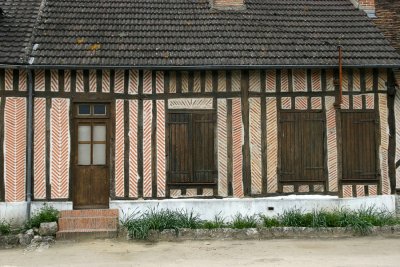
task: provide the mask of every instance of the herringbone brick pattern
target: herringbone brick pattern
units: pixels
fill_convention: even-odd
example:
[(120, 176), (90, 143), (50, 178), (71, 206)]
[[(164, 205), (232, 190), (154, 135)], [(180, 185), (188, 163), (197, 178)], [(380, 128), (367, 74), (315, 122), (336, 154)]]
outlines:
[(333, 105), (335, 101), (335, 97), (325, 97), (326, 109), (326, 115), (327, 137), (328, 161), (328, 171), (329, 187), (329, 191), (334, 192), (338, 191), (337, 176), (337, 144), (336, 139), (337, 141), (336, 130), (336, 117), (335, 113), (336, 113), (335, 109)]
[(288, 72), (285, 68), (284, 70), (281, 70), (281, 92), (288, 92), (289, 84), (288, 76)]
[(160, 94), (163, 93), (164, 93), (164, 72), (160, 71), (157, 71), (156, 74), (156, 93)]
[(110, 71), (108, 70), (102, 70), (102, 91), (103, 93), (107, 93), (110, 92)]
[[(369, 109), (374, 109), (374, 95), (372, 94), (367, 94), (366, 97), (366, 108)], [(396, 104), (395, 107), (396, 109)], [(395, 124), (398, 125), (400, 124)]]
[(137, 100), (129, 100), (129, 115), (130, 113), (129, 120), (129, 197), (138, 197), (138, 174), (137, 153), (137, 133), (138, 129), (137, 120), (138, 108), (138, 104)]
[(76, 73), (76, 92), (84, 92), (83, 75), (83, 71), (81, 70), (77, 70)]
[(129, 70), (129, 82), (128, 93), (131, 94), (137, 94), (138, 92), (138, 71), (136, 70)]
[(218, 71), (218, 92), (225, 92), (226, 90), (226, 76), (225, 71)]
[(46, 196), (46, 192), (45, 188), (46, 184), (46, 98), (35, 98), (34, 107), (34, 156), (33, 168), (34, 182), (34, 199), (44, 199)]
[(312, 70), (312, 75), (311, 73), (312, 79), (312, 87), (311, 85), (312, 91), (313, 91), (317, 92), (322, 90), (321, 83), (321, 71), (319, 69), (316, 69)]
[(303, 69), (295, 69), (294, 68), (293, 73), (294, 91), (297, 92), (305, 91), (307, 90), (307, 86), (306, 71)]
[(276, 71), (274, 70), (269, 70), (267, 71), (266, 72), (266, 92), (275, 92), (276, 90)]
[(308, 106), (308, 98), (306, 97), (296, 97), (295, 100), (295, 109), (300, 110), (307, 110)]
[(97, 83), (96, 74), (96, 70), (89, 70), (89, 92), (96, 92), (97, 90)]
[(360, 95), (354, 95), (353, 98), (353, 108), (356, 109), (362, 109), (362, 96)]
[(70, 167), (69, 163), (70, 149), (70, 134), (69, 124), (70, 120), (69, 115), (69, 99), (62, 99), (54, 98), (52, 101), (52, 105), (50, 113), (51, 134), (50, 139), (50, 173), (51, 195), (52, 199), (63, 198), (68, 198), (69, 194), (69, 171)]
[(71, 71), (69, 70), (65, 70), (64, 73), (64, 91), (66, 92), (70, 92), (71, 90)]
[(260, 71), (258, 70), (253, 70), (249, 72), (249, 90), (253, 92), (260, 92), (261, 88), (260, 81)]
[(13, 89), (13, 70), (11, 69), (6, 69), (5, 72), (5, 90), (8, 91), (12, 91)]
[(266, 131), (267, 137), (267, 187), (268, 193), (275, 193), (277, 190), (277, 178), (278, 156), (278, 142), (277, 129), (278, 125), (277, 118), (277, 103), (276, 98), (266, 98), (266, 105), (267, 117), (266, 115), (267, 123), (267, 133)]
[(44, 91), (45, 89), (45, 74), (44, 76), (45, 71), (43, 70), (35, 70), (35, 91)]
[(197, 72), (194, 72), (194, 85), (193, 92), (199, 93), (200, 91), (201, 93), (201, 73), (199, 71), (195, 71)]
[(281, 108), (284, 109), (290, 109), (292, 108), (292, 104), (291, 97), (282, 97), (281, 100)]
[(360, 71), (358, 69), (354, 69), (353, 72), (353, 91), (359, 91), (361, 90), (360, 77)]
[(366, 89), (367, 93), (369, 91), (373, 91), (373, 70), (371, 69), (367, 69), (366, 72)]
[(232, 71), (231, 80), (231, 91), (236, 92), (240, 92), (241, 73), (240, 71)]
[(312, 97), (311, 100), (311, 108), (315, 110), (321, 110), (322, 108), (322, 101), (321, 97)]
[(205, 87), (205, 91), (207, 92), (211, 92), (213, 91), (212, 84), (213, 86), (212, 81), (212, 72), (210, 71), (206, 71), (206, 76)]
[(50, 73), (51, 76), (50, 89), (52, 92), (57, 92), (59, 89), (59, 77), (58, 70), (51, 70)]
[(143, 81), (143, 93), (146, 94), (151, 94), (152, 92), (152, 71), (145, 70), (143, 76), (144, 74)]
[(118, 197), (124, 197), (124, 148), (125, 150), (124, 143), (124, 100), (116, 100), (116, 120), (115, 122), (116, 126), (115, 131), (115, 195)]
[(151, 149), (152, 129), (151, 131), (153, 117), (152, 110), (152, 100), (144, 100), (143, 103), (143, 197), (152, 197), (152, 165), (151, 161), (152, 161)]
[(124, 70), (116, 70), (115, 73), (115, 83), (114, 92), (117, 93), (124, 93)]
[(218, 144), (218, 194), (221, 196), (227, 196), (228, 192), (227, 191), (227, 105), (226, 99), (218, 99), (217, 115), (218, 131), (218, 140), (217, 138)]
[(349, 109), (350, 107), (350, 100), (349, 102), (350, 98), (349, 95), (344, 95), (343, 97), (342, 95), (342, 99), (341, 108), (344, 109)]
[(16, 98), (10, 97), (5, 99), (4, 126), (4, 149), (5, 153), (4, 158), (4, 169), (5, 191), (5, 198), (6, 202), (25, 201), (25, 189), (26, 145), (26, 98)]
[(332, 69), (328, 69), (326, 72), (326, 90), (329, 91), (334, 91), (335, 87), (334, 89), (334, 78), (333, 71)]
[(189, 89), (188, 88), (188, 83), (189, 79), (188, 77), (188, 73), (187, 71), (183, 71), (182, 73), (181, 71), (181, 81), (182, 91), (183, 93), (187, 93)]
[(388, 128), (388, 124), (387, 117), (388, 119), (387, 103), (387, 96), (384, 94), (379, 94), (379, 105), (380, 119), (381, 135), (380, 158), (381, 173), (382, 185), (382, 194), (390, 194), (390, 186), (388, 172), (388, 146), (389, 142), (387, 133), (389, 132)]
[(262, 181), (261, 168), (262, 168), (261, 155), (261, 106), (259, 98), (249, 98), (250, 110), (250, 139), (251, 161), (251, 194), (261, 194)]
[(169, 72), (170, 77), (168, 78), (170, 78), (169, 85), (169, 92), (172, 93), (176, 93), (176, 72), (174, 71), (170, 71), (172, 72)]
[(21, 91), (27, 91), (27, 72), (24, 70), (19, 70), (19, 79), (18, 90)]
[(166, 185), (166, 161), (165, 154), (166, 156), (165, 145), (165, 104), (164, 100), (156, 100), (157, 116), (157, 131), (156, 146), (157, 150), (156, 154), (157, 166), (157, 197), (165, 197), (166, 193), (165, 189)]
[(235, 197), (243, 197), (244, 193), (243, 191), (242, 170), (242, 128), (241, 104), (241, 100), (236, 98), (232, 102), (232, 122), (233, 156), (233, 192)]

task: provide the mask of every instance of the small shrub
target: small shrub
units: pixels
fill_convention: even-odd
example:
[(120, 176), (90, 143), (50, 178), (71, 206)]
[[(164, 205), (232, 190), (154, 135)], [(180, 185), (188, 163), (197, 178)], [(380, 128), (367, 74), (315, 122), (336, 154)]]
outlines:
[(219, 214), (217, 216), (216, 214), (213, 221), (204, 221), (201, 226), (201, 228), (208, 229), (215, 229), (222, 228), (226, 227), (225, 219)]
[(6, 222), (5, 220), (1, 220), (0, 223), (0, 234), (3, 235), (7, 235), (11, 233), (11, 227), (10, 223)]
[(281, 226), (281, 224), (279, 220), (276, 218), (274, 217), (270, 218), (272, 217), (267, 217), (263, 215), (260, 216), (262, 220), (263, 226), (269, 228), (273, 227), (277, 227)]
[(35, 227), (37, 228), (40, 227), (40, 224), (46, 222), (54, 222), (58, 221), (59, 213), (59, 211), (53, 207), (45, 203), (38, 211), (34, 213), (30, 220), (25, 224), (25, 228), (28, 229)]
[(257, 217), (254, 215), (251, 216), (247, 215), (245, 216), (240, 214), (236, 214), (238, 215), (235, 215), (230, 226), (233, 228), (237, 229), (252, 228), (256, 228), (258, 223)]

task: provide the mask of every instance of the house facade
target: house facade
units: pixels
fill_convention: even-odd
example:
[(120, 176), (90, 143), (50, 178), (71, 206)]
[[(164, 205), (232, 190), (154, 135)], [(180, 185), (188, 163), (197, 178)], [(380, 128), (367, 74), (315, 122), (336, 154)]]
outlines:
[[(400, 106), (396, 89), (395, 69), (400, 66), (400, 57), (368, 17), (348, 0), (324, 1), (275, 0), (221, 1), (115, 1), (32, 1), (0, 1), (3, 14), (0, 18), (2, 45), (0, 59), (0, 201), (8, 202), (41, 201), (70, 201), (75, 209), (108, 208), (111, 200), (190, 198), (262, 197), (292, 194), (317, 194), (344, 197), (356, 197), (393, 194), (400, 185), (400, 172), (395, 163), (400, 157), (399, 139), (398, 115)], [(22, 2), (29, 6), (27, 13), (21, 13)]]

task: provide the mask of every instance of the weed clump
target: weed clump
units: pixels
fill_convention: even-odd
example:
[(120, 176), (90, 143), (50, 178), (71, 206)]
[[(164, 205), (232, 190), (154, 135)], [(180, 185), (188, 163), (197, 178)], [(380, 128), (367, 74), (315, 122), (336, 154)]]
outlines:
[(34, 228), (39, 228), (41, 223), (48, 222), (54, 222), (58, 221), (59, 213), (59, 211), (53, 207), (45, 203), (38, 211), (34, 213), (30, 220), (25, 223), (25, 228), (28, 229)]

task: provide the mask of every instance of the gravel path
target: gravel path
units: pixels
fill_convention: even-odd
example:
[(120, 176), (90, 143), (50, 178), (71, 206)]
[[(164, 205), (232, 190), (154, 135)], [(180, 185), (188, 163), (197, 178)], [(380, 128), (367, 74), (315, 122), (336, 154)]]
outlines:
[(324, 266), (400, 266), (400, 238), (391, 238), (368, 237), (364, 238), (312, 240), (274, 240), (252, 241), (188, 241), (179, 243), (165, 242), (156, 243), (132, 242), (112, 240), (100, 240), (77, 242), (58, 242), (49, 248), (41, 248), (36, 250), (16, 249), (0, 250), (0, 266), (38, 266), (42, 267), (49, 266), (114, 266), (118, 267), (127, 266), (182, 266), (186, 267), (193, 266), (209, 267), (236, 266)]

